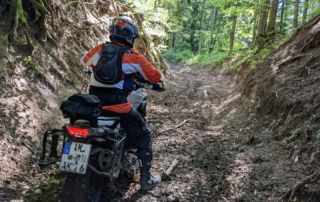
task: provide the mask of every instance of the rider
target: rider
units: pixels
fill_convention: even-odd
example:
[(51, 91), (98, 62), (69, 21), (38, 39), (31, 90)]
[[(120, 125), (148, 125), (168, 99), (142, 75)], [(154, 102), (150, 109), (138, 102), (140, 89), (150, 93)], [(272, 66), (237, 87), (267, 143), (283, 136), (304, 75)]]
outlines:
[[(89, 93), (97, 96), (100, 100), (102, 104), (102, 115), (110, 117), (120, 117), (122, 127), (126, 130), (128, 140), (133, 144), (137, 145), (139, 162), (140, 162), (140, 180), (141, 190), (147, 191), (155, 187), (157, 183), (161, 181), (160, 175), (151, 175), (150, 171), (153, 152), (152, 147), (152, 131), (143, 118), (131, 105), (127, 98), (128, 94), (134, 89), (134, 74), (139, 73), (147, 80), (153, 83), (159, 83), (161, 75), (143, 55), (133, 48), (134, 43), (138, 36), (138, 25), (129, 17), (124, 16), (114, 19), (110, 28), (110, 37), (111, 43), (100, 44), (84, 54), (81, 59), (82, 64), (93, 67), (93, 73), (91, 75), (91, 79)], [(108, 67), (115, 67), (119, 59), (118, 64), (123, 64), (117, 68), (122, 68), (121, 80), (116, 83), (107, 85), (103, 80), (103, 71), (99, 71), (99, 64), (101, 68), (106, 63)], [(113, 49), (118, 51), (112, 52)], [(104, 59), (100, 61), (100, 57)]]

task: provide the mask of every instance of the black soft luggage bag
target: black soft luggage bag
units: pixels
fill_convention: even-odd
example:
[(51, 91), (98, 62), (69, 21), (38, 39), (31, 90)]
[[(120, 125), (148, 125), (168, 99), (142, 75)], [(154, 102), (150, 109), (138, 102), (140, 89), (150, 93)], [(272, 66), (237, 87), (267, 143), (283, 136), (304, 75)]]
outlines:
[(97, 96), (88, 94), (76, 94), (68, 98), (68, 100), (62, 102), (60, 109), (63, 113), (65, 118), (69, 117), (72, 120), (81, 119), (85, 119), (91, 121), (96, 120), (101, 113), (101, 105), (100, 101)]

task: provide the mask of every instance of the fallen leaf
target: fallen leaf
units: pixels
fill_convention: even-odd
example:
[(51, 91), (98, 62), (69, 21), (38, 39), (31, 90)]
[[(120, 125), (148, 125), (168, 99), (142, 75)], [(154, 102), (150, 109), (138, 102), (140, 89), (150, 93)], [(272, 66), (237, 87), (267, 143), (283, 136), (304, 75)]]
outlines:
[(135, 190), (138, 191), (141, 187), (138, 183), (135, 187)]
[(140, 181), (140, 175), (135, 174), (133, 178), (133, 180), (136, 181), (134, 182), (138, 184)]

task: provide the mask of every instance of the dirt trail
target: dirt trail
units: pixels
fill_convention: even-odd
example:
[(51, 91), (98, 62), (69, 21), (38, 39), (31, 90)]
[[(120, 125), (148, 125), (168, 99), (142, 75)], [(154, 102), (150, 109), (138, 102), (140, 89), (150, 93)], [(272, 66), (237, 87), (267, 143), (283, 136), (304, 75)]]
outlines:
[[(134, 186), (128, 182), (123, 184), (119, 183), (118, 188), (123, 195), (114, 198), (114, 201), (269, 201), (276, 201), (301, 178), (306, 175), (303, 165), (292, 166), (292, 162), (289, 156), (289, 152), (282, 147), (280, 142), (272, 139), (272, 122), (269, 128), (258, 128), (261, 124), (257, 124), (260, 117), (254, 114), (250, 114), (242, 107), (240, 90), (235, 81), (235, 75), (229, 70), (205, 70), (194, 68), (185, 68), (172, 63), (172, 78), (168, 80), (168, 90), (163, 93), (148, 92), (150, 104), (148, 109), (149, 119), (154, 125), (154, 142), (155, 156), (152, 171), (161, 173), (168, 168), (174, 159), (178, 159), (178, 164), (171, 174), (171, 179), (162, 183), (153, 190), (147, 193), (138, 192), (139, 185)], [(317, 194), (313, 194), (313, 187), (307, 187), (299, 197), (299, 201), (319, 201)], [(189, 120), (182, 127), (163, 133), (161, 131), (177, 126), (185, 120)]]
[[(156, 188), (148, 192), (138, 192), (139, 185), (121, 176), (116, 183), (116, 187), (108, 198), (101, 201), (230, 201), (234, 202), (257, 201), (271, 201), (275, 202), (300, 180), (312, 173), (309, 168), (299, 161), (292, 160), (292, 151), (284, 144), (273, 137), (276, 127), (276, 120), (265, 122), (262, 115), (251, 113), (242, 106), (244, 97), (240, 92), (240, 86), (236, 82), (237, 72), (225, 69), (217, 69), (213, 71), (195, 66), (187, 68), (179, 64), (171, 64), (171, 77), (166, 79), (167, 92), (161, 93), (146, 90), (149, 96), (148, 119), (153, 124), (155, 153), (152, 171), (160, 174), (168, 168), (174, 159), (178, 159), (178, 164), (171, 174), (171, 179), (160, 183)], [(16, 189), (0, 188), (0, 196), (16, 199), (20, 198), (27, 202), (44, 201), (58, 201), (64, 183), (65, 173), (57, 171), (58, 165), (54, 165), (47, 169), (41, 171), (33, 160), (28, 165), (38, 172), (20, 176), (8, 183), (18, 183), (19, 185)], [(319, 193), (315, 192), (317, 185), (308, 186), (300, 190), (297, 201), (319, 202)], [(31, 175), (32, 187), (25, 188), (25, 183)], [(186, 121), (181, 127), (167, 132), (161, 132), (177, 126)], [(20, 193), (18, 198), (15, 192)]]

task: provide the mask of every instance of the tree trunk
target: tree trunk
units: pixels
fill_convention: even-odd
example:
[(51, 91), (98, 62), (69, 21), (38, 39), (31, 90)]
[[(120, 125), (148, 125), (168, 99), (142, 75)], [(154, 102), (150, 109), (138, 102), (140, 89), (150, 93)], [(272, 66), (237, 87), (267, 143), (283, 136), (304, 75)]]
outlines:
[(174, 36), (174, 40), (175, 38), (174, 43), (174, 47), (178, 47), (180, 42), (180, 38), (179, 33), (175, 33)]
[[(263, 3), (263, 4), (261, 8), (260, 17), (259, 21), (258, 32), (257, 34), (261, 36), (265, 36), (265, 27), (267, 19), (269, 8), (270, 1), (269, 0), (265, 0)], [(258, 40), (256, 40), (257, 45), (261, 42)]]
[(298, 14), (299, 4), (299, 0), (297, 0), (295, 1), (294, 10), (294, 14), (293, 23), (293, 27), (295, 30), (298, 26)]
[(192, 30), (190, 36), (190, 42), (189, 42), (192, 48), (193, 50), (194, 48), (194, 34), (195, 34), (194, 30)]
[(209, 51), (212, 51), (213, 50), (214, 42), (215, 44), (214, 40), (215, 41), (213, 38), (213, 32), (215, 28), (217, 14), (218, 12), (218, 8), (216, 7), (215, 6), (212, 13), (211, 28), (211, 32), (212, 30), (211, 37), (210, 46)]
[[(193, 19), (192, 22), (192, 26), (191, 24), (192, 29), (190, 30), (192, 30), (190, 36), (190, 44), (192, 48), (192, 50), (196, 50), (195, 44), (194, 43), (196, 24), (196, 20)], [(198, 13), (198, 7), (197, 5), (199, 4), (196, 4), (193, 8), (194, 10), (193, 11), (192, 18), (196, 18), (196, 17)]]
[(273, 0), (272, 3), (271, 9), (269, 17), (268, 27), (267, 28), (267, 32), (270, 32), (275, 30), (276, 19), (277, 15), (278, 7), (279, 0)]
[(174, 33), (171, 32), (170, 37), (170, 49), (174, 48), (173, 47)]
[(280, 31), (284, 30), (283, 29), (283, 18), (284, 14), (285, 0), (282, 0), (281, 14), (280, 25)]
[(232, 29), (230, 35), (230, 50), (228, 51), (232, 52), (234, 43), (234, 39), (235, 31), (236, 26), (237, 14), (238, 0), (237, 0), (236, 5), (235, 4), (236, 8), (234, 12), (233, 20)]
[(265, 36), (267, 32), (267, 26), (268, 22), (269, 12), (267, 12), (267, 14), (265, 24)]
[(309, 0), (305, 0), (303, 14), (302, 20), (302, 24), (305, 24), (307, 16), (308, 6), (308, 4)]
[(214, 7), (212, 14), (211, 26), (211, 30), (212, 32), (215, 28), (216, 21), (216, 17), (218, 12), (218, 8), (216, 7)]
[(256, 10), (254, 16), (254, 20), (253, 31), (252, 42), (251, 46), (253, 47), (254, 46), (254, 42), (256, 33), (256, 29), (257, 15), (258, 12)]
[(205, 6), (206, 0), (203, 0), (202, 13), (200, 25), (199, 41), (198, 46), (198, 54), (200, 54), (201, 50), (201, 45), (202, 39), (201, 41), (202, 35), (202, 30), (204, 15), (205, 10)]

